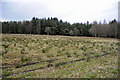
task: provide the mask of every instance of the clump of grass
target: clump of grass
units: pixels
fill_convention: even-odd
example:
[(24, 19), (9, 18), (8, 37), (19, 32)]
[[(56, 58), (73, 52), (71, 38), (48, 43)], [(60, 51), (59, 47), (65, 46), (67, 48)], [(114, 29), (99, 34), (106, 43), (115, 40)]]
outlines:
[(46, 50), (42, 49), (42, 52), (45, 53), (45, 51)]
[(82, 50), (85, 48), (81, 47), (81, 51)]
[(50, 63), (46, 66), (50, 67), (54, 65), (53, 64)]
[(7, 76), (13, 73), (12, 70), (9, 69), (5, 69), (7, 70), (3, 71), (3, 75), (6, 76)]
[(64, 64), (66, 64), (66, 62), (61, 62), (63, 63), (60, 62), (58, 63), (54, 66), (58, 67)]
[(47, 44), (50, 42), (46, 41), (46, 45)]
[(26, 45), (25, 43), (25, 47), (28, 47), (27, 43)]
[(95, 78), (95, 76), (91, 75), (90, 78)]
[(90, 52), (90, 54), (94, 54), (94, 52)]
[(30, 60), (30, 58), (28, 57), (21, 56), (21, 60), (22, 62), (26, 62)]
[(6, 47), (4, 52), (2, 52), (2, 55), (6, 54), (7, 52), (8, 54), (8, 51)]
[(21, 64), (17, 64), (16, 63), (15, 68), (20, 68), (21, 66)]
[(33, 73), (29, 72), (25, 75), (27, 76), (31, 76), (32, 74)]
[(53, 44), (56, 46), (57, 46), (57, 44)]
[(75, 52), (73, 52), (73, 54), (78, 54)]
[(62, 51), (58, 50), (57, 56), (60, 56), (61, 52)]
[(65, 51), (64, 47), (62, 50), (63, 51)]
[(101, 55), (97, 54), (94, 56), (98, 58), (98, 57)]
[(22, 49), (21, 52), (21, 54), (25, 54), (25, 49)]
[(55, 61), (54, 59), (47, 60), (49, 61), (47, 62), (51, 63)]
[(117, 43), (115, 44), (119, 46), (120, 46), (120, 42), (119, 42)]
[(2, 53), (3, 56), (4, 54), (8, 53), (8, 45), (2, 44), (3, 48), (4, 46), (5, 51), (3, 52)]
[(54, 57), (54, 55), (49, 53), (48, 52), (47, 57)]
[(24, 62), (29, 61), (29, 59), (27, 58), (21, 58), (21, 61)]
[(38, 61), (42, 60), (42, 57), (38, 55), (37, 58), (37, 60), (40, 60)]
[(80, 54), (75, 54), (75, 58), (76, 56), (78, 59), (79, 55)]
[(71, 57), (70, 53), (68, 52), (64, 53), (68, 56), (66, 57)]
[(58, 49), (58, 53), (61, 53), (60, 49), (59, 51)]
[(114, 49), (114, 47), (110, 48), (113, 49)]
[(87, 53), (85, 52), (82, 53), (84, 54), (82, 55), (87, 56)]
[(43, 48), (42, 51), (43, 53), (47, 53), (49, 48)]
[(16, 43), (13, 45), (16, 46)]
[(113, 46), (113, 44), (110, 45)]
[(8, 45), (3, 44), (2, 46), (4, 46), (4, 48), (8, 48)]
[(87, 59), (86, 57), (87, 62), (89, 62), (91, 57), (89, 56), (91, 55), (87, 55)]
[(84, 45), (82, 48), (81, 46), (81, 50), (86, 51), (86, 49)]

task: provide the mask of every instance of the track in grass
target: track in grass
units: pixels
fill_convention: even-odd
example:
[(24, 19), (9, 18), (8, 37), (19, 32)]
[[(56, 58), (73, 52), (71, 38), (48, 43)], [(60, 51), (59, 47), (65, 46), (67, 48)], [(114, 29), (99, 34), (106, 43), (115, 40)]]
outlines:
[[(67, 64), (71, 64), (75, 62), (78, 62), (88, 60), (85, 58), (77, 60), (74, 61), (68, 62), (59, 63), (55, 65), (48, 64), (47, 66), (43, 67), (30, 70), (26, 71), (13, 74), (5, 76), (3, 74), (3, 78), (6, 77), (8, 77), (12, 75), (21, 74), (33, 71), (41, 69), (53, 67), (57, 67)], [(20, 68), (26, 66), (32, 65), (40, 63), (41, 62), (35, 62), (37, 63), (32, 63), (21, 65), (20, 64)], [(93, 58), (96, 58), (108, 55), (112, 54), (111, 53), (107, 53), (99, 56), (92, 57), (89, 59)], [(9, 68), (11, 68), (10, 66)]]

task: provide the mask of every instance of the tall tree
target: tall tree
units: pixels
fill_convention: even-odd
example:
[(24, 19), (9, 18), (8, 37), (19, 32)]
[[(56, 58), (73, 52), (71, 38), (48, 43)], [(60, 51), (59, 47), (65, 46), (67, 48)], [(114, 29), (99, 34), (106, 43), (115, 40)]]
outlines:
[(117, 32), (118, 33), (117, 38), (120, 39), (120, 23), (118, 23)]
[(92, 26), (90, 30), (89, 31), (93, 36), (97, 37), (98, 33), (98, 28), (97, 30), (98, 26), (97, 21), (94, 21)]
[(114, 20), (110, 22), (110, 29), (111, 37), (117, 37), (117, 33), (118, 35), (117, 31), (118, 32), (117, 26), (117, 22), (114, 18)]
[(30, 22), (28, 26), (29, 26), (29, 32), (31, 35), (32, 29), (32, 22)]
[(40, 34), (41, 32), (41, 21), (39, 19), (37, 27), (37, 33)]

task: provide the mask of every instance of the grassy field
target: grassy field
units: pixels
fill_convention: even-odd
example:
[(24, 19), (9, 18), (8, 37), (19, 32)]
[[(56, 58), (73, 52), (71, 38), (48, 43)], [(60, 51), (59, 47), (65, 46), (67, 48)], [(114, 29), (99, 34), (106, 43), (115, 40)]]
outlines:
[(117, 39), (103, 38), (83, 37), (60, 36), (40, 35), (34, 35), (16, 34), (3, 34), (2, 37), (2, 56), (0, 56), (2, 59), (2, 63), (3, 77), (12, 78), (116, 78), (118, 75), (118, 52), (120, 44)]

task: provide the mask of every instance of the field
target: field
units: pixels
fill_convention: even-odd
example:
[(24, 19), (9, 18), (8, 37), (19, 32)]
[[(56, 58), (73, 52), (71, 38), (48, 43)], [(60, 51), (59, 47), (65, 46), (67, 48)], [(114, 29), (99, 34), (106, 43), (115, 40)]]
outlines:
[(3, 77), (12, 78), (116, 78), (118, 75), (118, 52), (120, 44), (118, 40), (117, 39), (105, 38), (84, 37), (61, 36), (40, 35), (11, 34), (3, 34), (2, 37), (2, 56), (0, 56), (2, 59), (2, 63)]

